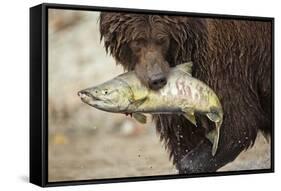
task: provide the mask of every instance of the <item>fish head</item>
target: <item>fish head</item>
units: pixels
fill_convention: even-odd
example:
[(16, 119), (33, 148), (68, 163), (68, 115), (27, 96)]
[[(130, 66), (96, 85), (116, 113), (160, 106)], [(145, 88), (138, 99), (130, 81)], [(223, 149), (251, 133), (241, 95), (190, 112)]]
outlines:
[(84, 103), (101, 110), (111, 112), (126, 112), (126, 111), (130, 104), (132, 99), (133, 99), (133, 95), (131, 89), (128, 84), (124, 82), (117, 79), (113, 79), (113, 80), (108, 81), (100, 85), (82, 90), (78, 92), (78, 95)]

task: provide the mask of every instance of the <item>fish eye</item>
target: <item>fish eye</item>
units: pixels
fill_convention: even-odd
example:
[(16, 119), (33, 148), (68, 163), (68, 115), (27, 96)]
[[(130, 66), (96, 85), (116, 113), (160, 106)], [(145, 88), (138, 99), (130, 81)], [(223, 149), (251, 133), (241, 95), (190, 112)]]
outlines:
[(104, 95), (108, 94), (108, 90), (106, 89), (102, 92)]

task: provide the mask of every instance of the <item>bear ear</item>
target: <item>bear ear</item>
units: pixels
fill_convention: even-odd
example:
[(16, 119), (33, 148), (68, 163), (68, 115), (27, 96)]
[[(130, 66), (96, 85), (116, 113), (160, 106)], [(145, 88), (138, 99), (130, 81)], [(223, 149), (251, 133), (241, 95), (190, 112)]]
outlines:
[(191, 61), (189, 62), (177, 65), (176, 68), (184, 72), (189, 74), (190, 76), (192, 74), (192, 70), (193, 64)]

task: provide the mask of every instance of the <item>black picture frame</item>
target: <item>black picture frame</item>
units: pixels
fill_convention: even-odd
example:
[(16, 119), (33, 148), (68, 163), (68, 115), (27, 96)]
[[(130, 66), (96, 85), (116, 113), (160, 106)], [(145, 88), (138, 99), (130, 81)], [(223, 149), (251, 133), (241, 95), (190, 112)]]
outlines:
[[(244, 174), (269, 173), (274, 172), (274, 18), (266, 17), (259, 17), (231, 15), (212, 14), (200, 13), (194, 13), (167, 11), (134, 9), (107, 7), (102, 7), (79, 5), (55, 4), (48, 4), (44, 3), (30, 8), (30, 182), (39, 186), (46, 187), (54, 186), (75, 185), (89, 184), (104, 183), (123, 182), (140, 181), (166, 179), (188, 178), (212, 176), (239, 175)], [(235, 19), (240, 20), (245, 20), (264, 21), (271, 22), (272, 26), (272, 79), (271, 83), (272, 87), (272, 125), (271, 148), (271, 169), (220, 172), (196, 174), (188, 175), (169, 175), (153, 176), (137, 177), (121, 178), (103, 179), (87, 180), (71, 181), (49, 182), (48, 179), (48, 112), (47, 108), (48, 104), (48, 8), (58, 9), (62, 9), (88, 11), (115, 11), (122, 12), (145, 13), (153, 13), (169, 15), (180, 15), (207, 18)]]

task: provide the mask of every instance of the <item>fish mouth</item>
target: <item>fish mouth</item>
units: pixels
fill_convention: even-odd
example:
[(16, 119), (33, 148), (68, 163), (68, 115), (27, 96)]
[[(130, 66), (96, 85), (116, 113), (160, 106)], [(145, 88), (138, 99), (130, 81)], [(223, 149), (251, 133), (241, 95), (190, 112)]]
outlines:
[(90, 104), (90, 102), (100, 101), (104, 101), (98, 97), (93, 95), (90, 93), (86, 91), (80, 91), (79, 90), (78, 95), (81, 99), (82, 101), (88, 104)]
[[(103, 99), (94, 95), (87, 91), (81, 91), (79, 92), (78, 93), (79, 98), (80, 96), (81, 101), (90, 106), (98, 109), (103, 111), (112, 112), (117, 112), (115, 109), (116, 106), (115, 105), (112, 101), (105, 98), (103, 98)], [(118, 110), (118, 112), (122, 112), (119, 110)]]

